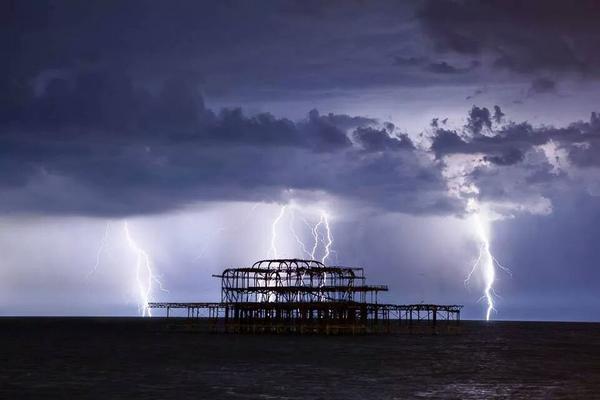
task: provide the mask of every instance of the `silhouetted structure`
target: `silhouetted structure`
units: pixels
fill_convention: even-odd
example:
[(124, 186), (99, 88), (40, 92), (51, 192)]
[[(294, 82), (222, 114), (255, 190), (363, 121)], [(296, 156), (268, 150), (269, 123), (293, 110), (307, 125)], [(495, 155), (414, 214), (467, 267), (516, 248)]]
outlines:
[(363, 268), (353, 268), (338, 266), (327, 266), (315, 260), (284, 259), (258, 261), (250, 267), (226, 269), (216, 277), (221, 279), (221, 303), (150, 303), (148, 307), (166, 309), (168, 317), (171, 309), (187, 309), (187, 318), (208, 317), (213, 331), (251, 333), (289, 333), (344, 334), (387, 333), (396, 331), (419, 332), (455, 331), (459, 324), (461, 305), (414, 304), (408, 305), (379, 304), (378, 293), (389, 289), (384, 285), (367, 285)]

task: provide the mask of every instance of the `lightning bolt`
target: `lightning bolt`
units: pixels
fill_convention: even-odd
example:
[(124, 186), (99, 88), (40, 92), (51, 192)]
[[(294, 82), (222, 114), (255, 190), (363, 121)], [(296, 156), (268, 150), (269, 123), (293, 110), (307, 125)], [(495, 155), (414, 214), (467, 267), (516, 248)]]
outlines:
[[(308, 247), (297, 232), (295, 226), (297, 205), (292, 204), (290, 207), (291, 212), (289, 220), (289, 230), (299, 246), (302, 253), (306, 255), (312, 260), (316, 260), (321, 244), (323, 247), (322, 256), (320, 260), (324, 265), (330, 256), (336, 252), (332, 250), (333, 238), (329, 221), (329, 216), (323, 209), (319, 213), (319, 219), (317, 223), (312, 226), (302, 215), (302, 220), (307, 227), (311, 234), (313, 239), (311, 250), (309, 252)], [(272, 222), (271, 227), (271, 241), (268, 256), (278, 258), (277, 242), (278, 232), (277, 227), (287, 210), (287, 204), (281, 207), (279, 212)], [(324, 271), (320, 277), (320, 287), (325, 285), (327, 275)], [(302, 284), (304, 276), (301, 276), (301, 284)]]
[[(308, 251), (307, 246), (295, 230), (296, 210), (296, 206), (292, 204), (291, 208), (291, 212), (289, 220), (289, 230), (298, 244), (302, 252), (308, 256), (313, 260), (316, 260), (320, 244), (323, 246), (323, 252), (320, 260), (324, 265), (334, 251), (332, 250), (333, 240), (328, 214), (323, 210), (320, 211), (320, 216), (318, 221), (313, 227), (303, 216), (302, 220), (312, 234), (313, 244), (310, 252)], [(285, 204), (271, 224), (271, 243), (268, 256), (278, 258), (277, 244), (277, 227), (287, 210), (287, 206)], [(320, 287), (324, 286), (328, 275), (324, 271), (320, 277)], [(268, 297), (267, 301), (271, 301)], [(302, 276), (302, 283), (304, 277)]]
[(278, 258), (278, 252), (276, 244), (277, 240), (277, 225), (284, 215), (287, 207), (287, 205), (283, 205), (280, 209), (280, 212), (274, 220), (271, 226), (271, 239), (270, 248), (268, 253), (269, 257)]
[[(320, 217), (318, 222), (311, 230), (314, 239), (313, 246), (311, 253), (311, 259), (316, 259), (316, 254), (320, 243), (322, 243), (324, 247), (324, 254), (320, 261), (324, 264), (332, 252), (331, 247), (333, 243), (328, 215), (325, 211), (321, 210), (320, 213)], [(327, 275), (324, 271), (320, 277), (321, 281), (318, 287), (324, 287), (327, 278)], [(322, 236), (319, 228), (323, 226), (325, 230), (323, 237)], [(324, 296), (321, 296), (321, 300), (324, 300)]]
[(123, 229), (127, 243), (136, 256), (136, 264), (135, 268), (136, 272), (136, 280), (139, 298), (139, 311), (142, 316), (152, 316), (148, 305), (153, 289), (153, 283), (157, 284), (160, 290), (165, 291), (159, 278), (152, 270), (151, 259), (148, 253), (137, 244), (130, 232), (128, 222), (124, 220), (123, 225)]
[[(303, 253), (305, 254), (312, 259), (313, 255), (309, 252), (308, 251), (305, 244), (302, 240), (297, 233), (295, 229), (295, 217), (296, 213), (294, 209), (293, 209), (290, 217), (289, 224), (289, 228), (291, 233), (300, 247)], [(309, 226), (307, 221), (303, 218), (304, 223), (308, 226)]]
[(108, 241), (109, 234), (110, 230), (110, 222), (107, 222), (106, 225), (103, 237), (101, 240), (100, 245), (98, 248), (96, 255), (96, 260), (94, 265), (90, 271), (88, 273), (86, 278), (88, 279), (97, 272), (97, 270), (100, 264), (101, 258), (102, 253), (103, 253), (105, 248)]
[(333, 241), (330, 227), (328, 214), (322, 210), (321, 214), (321, 218), (323, 221), (325, 229), (325, 237), (324, 241), (327, 240), (324, 244), (325, 248), (325, 253), (321, 260), (322, 263), (324, 264), (332, 252), (331, 248)]
[(484, 289), (484, 296), (487, 302), (486, 320), (489, 321), (491, 313), (494, 309), (494, 299), (492, 293), (496, 275), (496, 271), (494, 263), (494, 259), (491, 253), (487, 230), (481, 218), (481, 214), (476, 214), (474, 217), (476, 232), (480, 241), (480, 249), (478, 262), (481, 266), (483, 274), (485, 288)]
[[(320, 217), (318, 223), (314, 225), (311, 230), (314, 239), (312, 250), (310, 254), (311, 259), (317, 259), (317, 252), (320, 243), (324, 247), (323, 251), (323, 255), (321, 259), (321, 263), (325, 263), (334, 250), (331, 249), (333, 242), (331, 231), (328, 215), (323, 209), (320, 213)], [(324, 229), (325, 233), (321, 233), (322, 229)], [(321, 229), (319, 228), (324, 227)]]
[(485, 213), (479, 211), (472, 215), (476, 233), (480, 243), (479, 254), (477, 259), (465, 280), (465, 285), (467, 285), (476, 269), (480, 268), (482, 272), (484, 283), (484, 293), (482, 297), (486, 301), (487, 305), (485, 316), (488, 322), (491, 316), (492, 311), (496, 311), (494, 299), (495, 294), (494, 285), (496, 278), (496, 267), (512, 275), (509, 269), (500, 264), (493, 255), (490, 248), (489, 231), (489, 220), (485, 217)]
[[(279, 213), (273, 221), (271, 225), (271, 239), (270, 248), (267, 254), (269, 258), (278, 258), (277, 241), (277, 226), (284, 215), (286, 211), (287, 205), (283, 205), (280, 209)], [(267, 302), (271, 302), (275, 299), (275, 295), (272, 293), (267, 293), (269, 294), (259, 296), (258, 301), (263, 301), (265, 298)], [(264, 286), (272, 286), (270, 281), (266, 281)]]
[[(324, 265), (331, 252), (330, 248), (333, 242), (327, 213), (321, 210), (321, 214), (319, 222), (315, 227), (315, 247), (313, 248), (313, 252), (316, 248), (317, 242), (316, 243), (317, 238), (316, 231), (317, 227), (322, 225), (325, 229), (325, 234), (322, 240), (324, 247), (324, 254), (321, 261)], [(325, 285), (327, 277), (327, 273), (323, 272), (321, 279), (320, 287), (323, 287)], [(323, 301), (325, 296), (322, 294), (321, 299)]]
[[(312, 255), (307, 249), (305, 244), (296, 231), (295, 227), (296, 209), (292, 207), (291, 217), (289, 223), (289, 228), (291, 233), (300, 247), (303, 253), (312, 259)], [(304, 286), (305, 271), (303, 272), (299, 280), (299, 285)], [(305, 224), (310, 228), (310, 226), (304, 217), (302, 219)], [(298, 302), (300, 297), (300, 293), (297, 293)]]
[(320, 237), (319, 228), (323, 222), (323, 217), (321, 214), (321, 216), (318, 223), (313, 227), (311, 231), (314, 239), (314, 244), (311, 253), (311, 259), (316, 259), (316, 254), (320, 240)]

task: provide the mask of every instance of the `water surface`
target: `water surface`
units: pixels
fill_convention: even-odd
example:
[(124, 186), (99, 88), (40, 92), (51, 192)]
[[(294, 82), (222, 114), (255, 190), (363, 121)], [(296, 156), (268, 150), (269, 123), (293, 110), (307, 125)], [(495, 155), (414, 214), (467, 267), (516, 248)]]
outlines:
[(0, 318), (0, 398), (63, 398), (126, 399), (133, 398), (186, 399), (432, 399), (542, 398), (547, 399), (600, 398), (600, 324), (517, 322), (463, 322), (463, 335), (445, 336), (359, 336), (355, 337), (222, 335), (169, 329), (171, 322), (161, 319), (95, 318)]

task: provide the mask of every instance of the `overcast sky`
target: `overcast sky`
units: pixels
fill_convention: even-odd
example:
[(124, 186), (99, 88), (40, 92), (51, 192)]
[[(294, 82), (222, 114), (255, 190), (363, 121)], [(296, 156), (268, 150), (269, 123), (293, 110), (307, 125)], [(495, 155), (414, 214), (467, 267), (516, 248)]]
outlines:
[[(483, 318), (485, 311), (483, 271), (476, 270), (467, 286), (464, 281), (478, 256), (480, 241), (473, 218), (484, 209), (492, 252), (513, 274), (497, 271), (494, 319), (600, 320), (600, 113), (600, 5), (595, 1), (306, 1), (147, 1), (1, 1), (0, 128), (0, 315), (137, 315), (140, 298), (136, 282), (136, 256), (125, 234), (125, 220), (134, 242), (152, 258), (152, 268), (168, 293), (153, 286), (151, 300), (209, 301), (219, 299), (219, 282), (210, 276), (226, 267), (247, 265), (268, 256), (303, 257), (300, 241), (312, 247), (311, 229), (326, 211), (333, 239), (331, 263), (365, 267), (370, 282), (390, 285), (386, 301), (403, 303), (432, 302), (464, 304), (466, 318)], [(316, 251), (319, 258), (325, 255), (322, 242)]]

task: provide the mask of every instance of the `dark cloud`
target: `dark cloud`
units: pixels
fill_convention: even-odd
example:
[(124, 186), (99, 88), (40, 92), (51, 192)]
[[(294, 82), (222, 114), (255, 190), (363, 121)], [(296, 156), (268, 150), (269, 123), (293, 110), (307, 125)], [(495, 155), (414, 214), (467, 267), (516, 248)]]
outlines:
[[(468, 150), (468, 145), (466, 141), (462, 139), (456, 131), (444, 129), (436, 129), (435, 134), (432, 141), (431, 148), (435, 153), (438, 158), (448, 154), (461, 153), (471, 153)], [(433, 120), (432, 126), (437, 127), (437, 120)]]
[(441, 62), (433, 62), (428, 64), (425, 68), (425, 70), (436, 74), (460, 74), (469, 72), (478, 67), (481, 64), (477, 61), (472, 61), (469, 67), (460, 67), (452, 65), (444, 61)]
[(557, 88), (557, 83), (553, 80), (545, 77), (541, 77), (534, 80), (532, 82), (527, 95), (543, 94), (548, 93), (554, 93)]
[[(527, 122), (519, 123), (510, 122), (492, 129), (492, 119), (497, 123), (503, 119), (505, 115), (499, 107), (495, 105), (493, 117), (487, 108), (474, 106), (469, 113), (467, 123), (463, 131), (436, 128), (432, 140), (431, 149), (438, 158), (451, 154), (481, 154), (490, 162), (501, 165), (510, 165), (523, 160), (523, 154), (538, 146), (543, 145), (551, 141), (555, 142), (559, 147), (569, 151), (573, 162), (580, 165), (584, 165), (583, 158), (589, 159), (594, 157), (595, 145), (600, 137), (600, 126), (596, 112), (591, 114), (590, 121), (573, 123), (565, 128), (558, 128), (547, 126), (535, 128)], [(484, 129), (489, 132), (485, 135), (481, 134)]]
[(376, 151), (399, 150), (404, 149), (411, 150), (415, 150), (415, 146), (411, 140), (407, 135), (403, 134), (394, 137), (390, 136), (387, 130), (383, 129), (379, 130), (371, 127), (362, 127), (354, 130), (354, 137), (363, 148), (368, 151)]
[[(386, 56), (407, 49), (400, 41), (406, 34), (406, 29), (417, 30), (412, 21), (414, 4), (383, 1), (377, 6), (369, 6), (360, 2), (313, 2), (308, 12), (294, 0), (253, 4), (238, 0), (205, 2), (182, 0), (175, 5), (131, 0), (114, 3), (91, 1), (85, 6), (63, 1), (26, 1), (5, 1), (0, 12), (4, 21), (1, 25), (3, 58), (11, 61), (0, 66), (0, 85), (25, 80), (44, 81), (58, 75), (63, 77), (95, 69), (125, 72), (149, 86), (170, 76), (182, 77), (202, 84), (204, 94), (211, 97), (273, 97), (273, 93), (286, 98), (297, 98), (299, 92), (315, 93), (338, 88), (361, 88), (386, 84), (412, 85), (429, 83), (419, 70), (400, 75)], [(347, 28), (349, 21), (362, 28), (350, 32)]]
[[(565, 128), (533, 128), (529, 123), (503, 125), (504, 114), (500, 108), (472, 107), (465, 128), (455, 132), (443, 121), (434, 120), (431, 153), (396, 131), (396, 127), (367, 117), (310, 112), (299, 122), (265, 113), (248, 114), (237, 108), (209, 109), (203, 99), (248, 92), (252, 100), (277, 93), (294, 98), (300, 92), (312, 99), (328, 90), (355, 90), (359, 88), (472, 83), (475, 74), (486, 73), (479, 60), (491, 54), (497, 66), (534, 73), (532, 77), (558, 76), (545, 70), (590, 72), (597, 67), (597, 52), (587, 52), (597, 40), (594, 5), (568, 7), (552, 2), (533, 2), (523, 5), (501, 2), (383, 2), (376, 7), (359, 2), (320, 3), (276, 2), (179, 2), (175, 5), (132, 1), (115, 3), (93, 2), (81, 5), (57, 1), (4, 3), (1, 46), (5, 61), (0, 67), (0, 184), (5, 191), (1, 200), (5, 211), (18, 210), (118, 214), (161, 211), (203, 199), (236, 199), (277, 200), (286, 189), (323, 191), (342, 196), (367, 199), (371, 204), (408, 212), (438, 212), (461, 207), (448, 198), (440, 160), (450, 154), (478, 154), (497, 167), (521, 166), (535, 147), (553, 140), (579, 168), (598, 164), (595, 122), (573, 124)], [(551, 90), (554, 80), (533, 80), (537, 92)], [(570, 22), (552, 16), (560, 10)], [(348, 20), (361, 28), (348, 32)], [(434, 52), (427, 46), (431, 39), (437, 46)], [(414, 24), (415, 10), (420, 24)]]
[[(448, 199), (440, 168), (417, 149), (405, 134), (390, 136), (396, 127), (385, 123), (383, 129), (374, 128), (379, 122), (369, 118), (310, 111), (305, 119), (295, 122), (268, 114), (246, 115), (239, 109), (224, 109), (218, 113), (206, 108), (195, 86), (183, 80), (167, 80), (153, 92), (138, 87), (127, 77), (110, 73), (94, 73), (67, 79), (52, 79), (38, 96), (31, 90), (11, 104), (14, 113), (3, 115), (0, 133), (1, 184), (4, 193), (0, 205), (3, 212), (29, 211), (34, 212), (115, 215), (161, 212), (201, 200), (233, 200), (278, 201), (290, 189), (325, 192), (351, 200), (363, 201), (372, 206), (412, 213), (438, 213), (460, 209), (458, 202)], [(352, 132), (357, 142), (354, 146), (348, 135)]]
[(480, 108), (476, 106), (473, 106), (469, 113), (466, 127), (472, 134), (477, 135), (481, 134), (484, 129), (490, 130), (492, 125), (491, 112), (485, 107)]
[(532, 139), (531, 127), (528, 123), (519, 124), (509, 124), (496, 131), (492, 131), (493, 123), (500, 124), (505, 115), (499, 106), (494, 106), (493, 115), (487, 107), (473, 106), (467, 115), (467, 122), (462, 132), (439, 127), (438, 117), (433, 119), (431, 125), (435, 129), (430, 148), (438, 158), (451, 154), (475, 154), (482, 153), (487, 154), (488, 160), (495, 163), (518, 162), (521, 157), (517, 155), (521, 147), (529, 148), (535, 144), (542, 143)]
[(473, 59), (467, 67), (454, 65), (446, 61), (437, 61), (425, 56), (411, 57), (395, 56), (393, 64), (397, 66), (411, 70), (417, 70), (436, 75), (444, 75), (463, 74), (472, 71), (480, 66), (480, 62)]
[(451, 74), (464, 72), (464, 70), (451, 65), (446, 62), (439, 62), (437, 63), (432, 63), (428, 65), (426, 69), (431, 72), (439, 74)]
[(314, 109), (309, 112), (309, 118), (308, 123), (303, 125), (306, 129), (307, 134), (315, 148), (322, 151), (333, 150), (340, 148), (346, 148), (351, 146), (351, 142), (347, 135), (332, 123), (337, 118), (333, 117), (321, 117), (316, 109)]
[(497, 165), (512, 165), (517, 163), (523, 161), (524, 155), (518, 148), (512, 147), (513, 148), (508, 148), (503, 152), (499, 154), (495, 155), (489, 155), (483, 156), (485, 160)]
[(578, 136), (574, 136), (573, 140), (565, 144), (568, 150), (569, 158), (574, 164), (583, 167), (600, 167), (600, 117), (597, 112), (592, 112), (589, 124), (584, 123), (576, 125), (576, 129), (581, 130), (582, 135)]
[(438, 118), (433, 118), (430, 123), (430, 126), (434, 128), (437, 128), (441, 125), (439, 124), (446, 125), (448, 121), (448, 118), (445, 118), (440, 121), (440, 119)]
[[(156, 89), (157, 83), (173, 77), (199, 85), (207, 98), (227, 101), (218, 104), (247, 104), (242, 101), (328, 97), (332, 91), (396, 86), (403, 87), (456, 86), (488, 83), (500, 79), (481, 55), (489, 51), (498, 65), (513, 65), (520, 56), (532, 58), (530, 63), (544, 64), (546, 53), (555, 54), (554, 47), (564, 42), (590, 50), (579, 56), (581, 66), (589, 66), (589, 74), (596, 74), (595, 25), (588, 23), (571, 35), (564, 22), (557, 24), (555, 31), (547, 24), (537, 23), (529, 6), (524, 5), (532, 21), (512, 23), (513, 7), (503, 2), (404, 2), (382, 1), (375, 4), (360, 2), (310, 2), (310, 6), (299, 6), (296, 0), (250, 4), (242, 1), (212, 2), (179, 1), (176, 5), (130, 0), (114, 3), (92, 1), (85, 7), (62, 1), (36, 1), (4, 2), (2, 32), (2, 53), (7, 62), (0, 66), (0, 87), (5, 95), (15, 98), (28, 95), (22, 91), (33, 80), (35, 89), (56, 78), (69, 80), (96, 70), (127, 74), (138, 84), (151, 91)], [(552, 14), (539, 5), (541, 18)], [(349, 20), (357, 28), (347, 31)], [(530, 43), (541, 50), (528, 51)]]
[[(475, 197), (472, 189), (476, 187), (476, 196), (480, 201), (495, 205), (497, 214), (510, 216), (517, 212), (526, 212), (536, 214), (547, 214), (551, 212), (554, 200), (570, 193), (586, 193), (596, 196), (600, 194), (597, 169), (600, 165), (600, 128), (599, 117), (593, 112), (588, 122), (574, 122), (563, 128), (548, 126), (534, 127), (530, 124), (510, 122), (504, 125), (496, 126), (487, 123), (489, 114), (474, 106), (477, 115), (482, 116), (483, 125), (490, 128), (484, 135), (469, 122), (462, 130), (435, 128), (431, 143), (431, 151), (454, 173), (461, 171), (457, 176), (448, 176), (451, 184), (458, 176), (458, 190), (464, 198)], [(466, 155), (466, 164), (461, 164), (461, 158), (446, 157)], [(494, 114), (505, 116), (498, 107)]]
[(323, 122), (337, 127), (345, 131), (359, 127), (374, 125), (378, 124), (377, 120), (372, 118), (357, 116), (351, 116), (344, 114), (336, 114), (330, 113), (326, 115), (319, 115), (317, 110), (315, 115), (317, 117)]
[(493, 119), (496, 124), (498, 124), (502, 123), (505, 115), (502, 111), (500, 107), (497, 104), (496, 106), (495, 104), (494, 109)]
[[(301, 121), (293, 121), (266, 113), (247, 115), (240, 109), (225, 109), (217, 113), (207, 108), (195, 84), (185, 79), (167, 79), (152, 90), (136, 84), (124, 74), (97, 71), (66, 78), (54, 78), (39, 90), (19, 84), (11, 89), (21, 95), (6, 100), (10, 113), (1, 113), (0, 146), (2, 198), (0, 207), (4, 212), (31, 211), (37, 212), (117, 215), (161, 212), (201, 200), (232, 200), (279, 201), (287, 190), (318, 191), (382, 208), (410, 213), (462, 213), (462, 201), (449, 195), (441, 164), (415, 145), (406, 134), (397, 134), (394, 124), (382, 124), (371, 118), (311, 111)], [(505, 115), (497, 105), (492, 112), (485, 107), (474, 106), (470, 111), (463, 132), (441, 127), (436, 119), (432, 124), (434, 133), (430, 150), (438, 160), (449, 154), (480, 154), (482, 159), (498, 167), (510, 167), (527, 163), (527, 155), (540, 145), (553, 141), (568, 154), (572, 164), (582, 167), (598, 165), (598, 117), (594, 113), (590, 121), (572, 124), (566, 128), (534, 128), (528, 123), (499, 125)], [(480, 172), (479, 181), (489, 183), (492, 179)], [(524, 169), (532, 170), (530, 162)]]
[(587, 0), (571, 3), (558, 0), (540, 0), (520, 2), (496, 0), (483, 2), (475, 0), (458, 1), (454, 0), (425, 1), (419, 12), (419, 18), (439, 51), (460, 54), (471, 57), (489, 54), (494, 58), (496, 67), (524, 73), (544, 71), (570, 72), (597, 77), (600, 64), (600, 55), (597, 50), (600, 43), (600, 30), (597, 21), (600, 16), (600, 4), (593, 0)]

